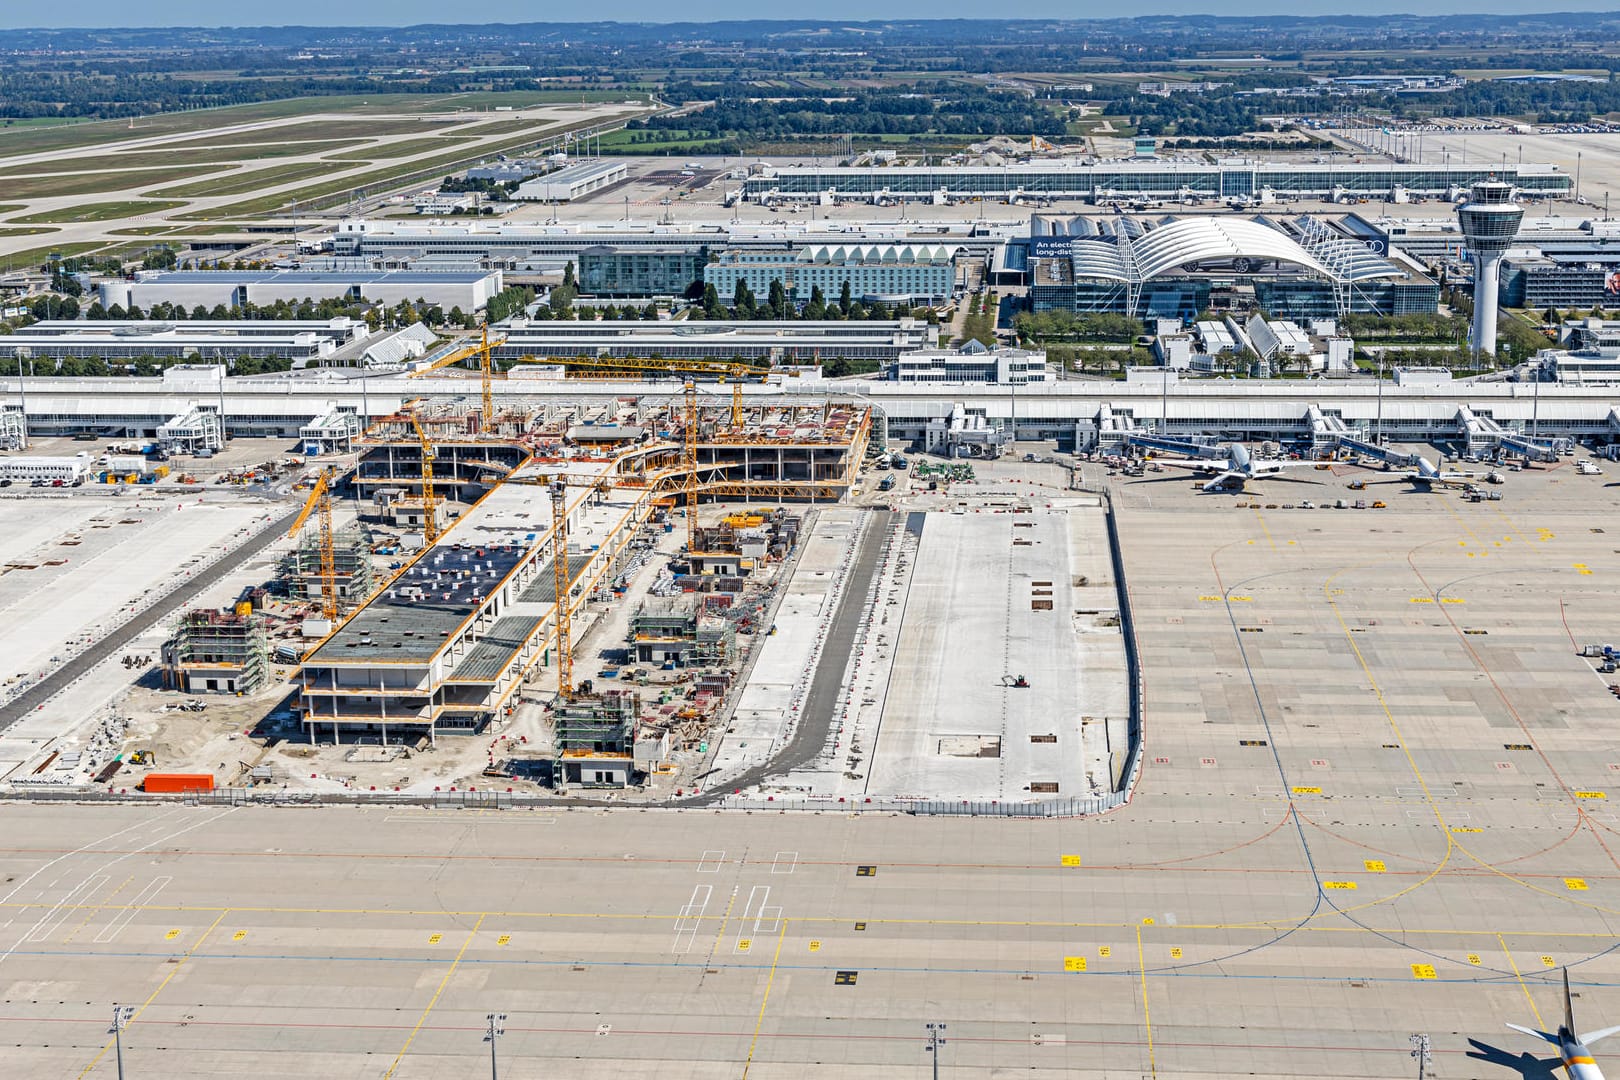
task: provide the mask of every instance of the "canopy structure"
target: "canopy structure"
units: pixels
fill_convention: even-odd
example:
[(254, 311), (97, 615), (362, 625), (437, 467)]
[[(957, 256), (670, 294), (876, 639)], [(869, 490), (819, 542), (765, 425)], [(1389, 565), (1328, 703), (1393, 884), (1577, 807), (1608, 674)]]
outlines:
[(1206, 260), (1250, 260), (1287, 263), (1314, 273), (1333, 284), (1341, 310), (1348, 310), (1349, 290), (1359, 281), (1403, 276), (1404, 271), (1358, 242), (1335, 233), (1320, 221), (1302, 216), (1289, 226), (1301, 238), (1297, 240), (1277, 224), (1266, 220), (1200, 215), (1178, 218), (1160, 226), (1144, 228), (1134, 222), (1112, 229), (1112, 242), (1098, 236), (1096, 242), (1075, 242), (1070, 249), (1074, 277), (1117, 281), (1126, 289), (1128, 309), (1134, 315), (1144, 284), (1182, 266)]

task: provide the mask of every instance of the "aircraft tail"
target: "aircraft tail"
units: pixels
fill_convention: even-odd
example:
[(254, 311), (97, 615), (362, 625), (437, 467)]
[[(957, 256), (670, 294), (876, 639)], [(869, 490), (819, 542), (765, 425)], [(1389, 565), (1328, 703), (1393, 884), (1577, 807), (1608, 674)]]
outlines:
[(1562, 969), (1564, 993), (1564, 1029), (1573, 1036), (1577, 1030), (1573, 1019), (1572, 1000), (1570, 992), (1567, 967)]

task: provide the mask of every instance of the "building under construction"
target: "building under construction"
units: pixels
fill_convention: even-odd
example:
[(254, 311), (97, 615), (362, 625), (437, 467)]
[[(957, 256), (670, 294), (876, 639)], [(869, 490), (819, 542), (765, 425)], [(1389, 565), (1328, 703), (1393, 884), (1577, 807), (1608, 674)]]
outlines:
[(174, 635), (161, 648), (163, 687), (188, 693), (217, 693), (252, 694), (265, 684), (268, 656), (267, 635), (263, 615), (206, 609), (185, 612), (177, 623)]
[[(343, 608), (351, 607), (372, 593), (374, 580), (369, 541), (363, 532), (357, 529), (338, 530), (334, 535), (334, 594)], [(319, 533), (303, 533), (298, 544), (282, 558), (280, 572), (290, 597), (296, 600), (320, 601), (323, 597), (322, 542)]]
[(725, 666), (735, 655), (735, 627), (723, 616), (706, 613), (702, 599), (697, 593), (668, 597), (648, 597), (631, 618), (629, 641), (638, 663), (668, 667)]
[[(559, 624), (552, 546), (556, 530), (552, 507), (535, 485), (557, 475), (568, 475), (566, 595), (561, 598), (572, 610), (635, 563), (637, 536), (659, 508), (705, 499), (835, 502), (854, 484), (871, 430), (871, 411), (862, 405), (787, 400), (740, 405), (727, 386), (696, 391), (688, 385), (667, 396), (534, 404), (505, 400), (498, 415), (481, 409), (475, 395), (450, 401), (419, 402), (367, 429), (357, 486), (425, 495), (424, 463), (431, 466), (432, 498), (447, 497), (441, 477), (460, 487), (463, 507), (425, 537), (425, 546), (310, 653), (302, 667), (297, 710), (313, 738), (381, 734), (410, 739), (481, 730), (502, 711), (547, 657)], [(783, 541), (766, 530), (764, 553)]]
[(635, 771), (635, 747), (640, 709), (640, 695), (629, 689), (613, 689), (598, 695), (582, 695), (569, 702), (558, 702), (552, 714), (555, 744), (552, 784), (562, 790), (572, 786), (595, 787), (624, 787), (633, 782)]

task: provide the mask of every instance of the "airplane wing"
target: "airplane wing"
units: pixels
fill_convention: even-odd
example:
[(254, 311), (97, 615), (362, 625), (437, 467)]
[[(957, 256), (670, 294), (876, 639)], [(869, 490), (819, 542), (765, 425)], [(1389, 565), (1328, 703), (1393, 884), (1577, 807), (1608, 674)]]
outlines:
[(1158, 463), (1168, 467), (1185, 468), (1207, 472), (1223, 472), (1234, 471), (1234, 465), (1230, 460), (1220, 459), (1178, 460), (1162, 459)]
[(1552, 1044), (1561, 1046), (1562, 1044), (1557, 1036), (1549, 1033), (1514, 1024), (1508, 1022), (1507, 1027), (1521, 1033), (1542, 1039)]
[(1618, 1025), (1598, 1030), (1587, 1034), (1582, 1034), (1577, 1038), (1582, 1044), (1589, 1045), (1601, 1039), (1620, 1033), (1620, 1025)]
[(1204, 484), (1202, 489), (1206, 492), (1215, 492), (1223, 490), (1234, 480), (1238, 481), (1237, 487), (1241, 487), (1244, 480), (1248, 479), (1247, 474), (1232, 470), (1226, 470)]

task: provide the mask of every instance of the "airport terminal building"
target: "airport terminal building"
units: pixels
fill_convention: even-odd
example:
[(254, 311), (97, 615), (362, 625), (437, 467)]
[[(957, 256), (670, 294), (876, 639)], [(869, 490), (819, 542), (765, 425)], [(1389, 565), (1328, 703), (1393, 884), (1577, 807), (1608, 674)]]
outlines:
[(1166, 200), (1256, 198), (1267, 192), (1278, 200), (1342, 201), (1359, 198), (1391, 199), (1400, 193), (1427, 198), (1456, 198), (1474, 183), (1486, 179), (1506, 180), (1528, 198), (1563, 198), (1573, 190), (1573, 178), (1551, 164), (1401, 164), (1345, 161), (1320, 163), (1243, 161), (1219, 164), (1168, 160), (1160, 161), (1038, 162), (991, 166), (898, 167), (764, 167), (744, 180), (740, 196), (748, 201), (873, 202), (1076, 199), (1099, 203), (1118, 198), (1145, 198)]

